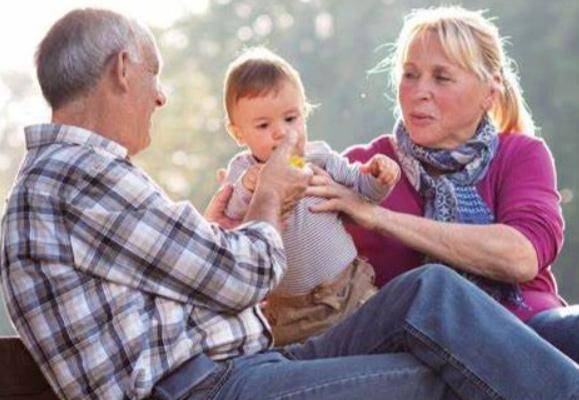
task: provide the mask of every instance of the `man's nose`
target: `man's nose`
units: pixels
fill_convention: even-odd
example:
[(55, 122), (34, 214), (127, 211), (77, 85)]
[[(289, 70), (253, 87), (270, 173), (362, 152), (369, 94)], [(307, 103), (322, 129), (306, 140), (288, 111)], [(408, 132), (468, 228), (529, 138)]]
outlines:
[(162, 87), (159, 87), (157, 91), (156, 103), (157, 107), (161, 107), (165, 105), (167, 101), (167, 97)]

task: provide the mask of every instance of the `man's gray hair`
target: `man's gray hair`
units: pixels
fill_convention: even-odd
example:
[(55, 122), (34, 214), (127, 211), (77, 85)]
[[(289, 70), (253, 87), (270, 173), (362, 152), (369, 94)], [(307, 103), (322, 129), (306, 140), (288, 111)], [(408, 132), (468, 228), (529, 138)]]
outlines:
[(139, 61), (140, 51), (146, 45), (155, 46), (154, 38), (148, 28), (136, 21), (109, 10), (86, 8), (71, 11), (55, 23), (41, 42), (36, 53), (37, 76), (44, 96), (53, 110), (58, 108), (86, 93), (98, 83), (107, 65), (119, 52), (126, 50), (132, 61)]

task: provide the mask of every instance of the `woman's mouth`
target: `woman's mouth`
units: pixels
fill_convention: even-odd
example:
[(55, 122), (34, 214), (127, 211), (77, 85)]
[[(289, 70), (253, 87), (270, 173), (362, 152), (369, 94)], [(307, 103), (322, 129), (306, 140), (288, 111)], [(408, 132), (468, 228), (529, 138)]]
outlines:
[(412, 124), (417, 125), (426, 125), (431, 123), (435, 120), (434, 117), (429, 114), (421, 113), (412, 113), (411, 112), (410, 117)]

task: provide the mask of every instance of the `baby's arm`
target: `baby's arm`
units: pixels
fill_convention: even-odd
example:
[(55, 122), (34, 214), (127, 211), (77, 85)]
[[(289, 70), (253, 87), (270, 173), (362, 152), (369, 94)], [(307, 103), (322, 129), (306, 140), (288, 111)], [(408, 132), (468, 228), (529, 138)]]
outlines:
[(225, 179), (225, 183), (230, 183), (233, 187), (233, 192), (225, 211), (227, 217), (238, 220), (243, 219), (247, 210), (252, 197), (260, 165), (251, 164), (248, 160), (248, 156), (242, 153), (231, 160), (228, 166)]
[(309, 142), (307, 149), (311, 152), (308, 156), (308, 161), (312, 162), (326, 170), (335, 181), (356, 190), (361, 194), (372, 201), (377, 203), (383, 200), (389, 193), (400, 177), (400, 169), (395, 161), (385, 156), (374, 157), (365, 164), (355, 163), (350, 163), (348, 159), (331, 150), (327, 144), (323, 142)]
[(380, 184), (388, 188), (389, 193), (396, 184), (400, 178), (401, 171), (399, 165), (391, 158), (383, 154), (375, 154), (373, 157), (360, 167), (361, 172), (370, 174), (377, 179)]

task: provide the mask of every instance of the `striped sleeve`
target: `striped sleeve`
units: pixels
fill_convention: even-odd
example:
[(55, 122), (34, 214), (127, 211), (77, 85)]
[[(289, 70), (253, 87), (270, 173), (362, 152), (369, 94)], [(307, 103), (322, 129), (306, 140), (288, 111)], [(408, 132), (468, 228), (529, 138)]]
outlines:
[(241, 220), (245, 215), (252, 197), (252, 192), (245, 188), (242, 183), (242, 178), (245, 172), (252, 165), (251, 154), (244, 152), (235, 156), (229, 163), (226, 174), (225, 182), (233, 185), (233, 192), (226, 208), (225, 213), (228, 217), (237, 220)]
[(307, 143), (306, 152), (308, 161), (313, 163), (324, 169), (337, 182), (355, 190), (359, 193), (375, 203), (380, 203), (388, 194), (390, 190), (389, 186), (382, 185), (371, 174), (367, 174), (360, 171), (361, 164), (357, 162), (352, 163), (345, 157), (332, 150), (327, 143), (320, 141), (315, 141)]

